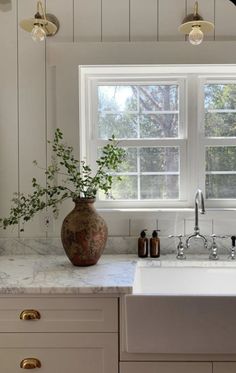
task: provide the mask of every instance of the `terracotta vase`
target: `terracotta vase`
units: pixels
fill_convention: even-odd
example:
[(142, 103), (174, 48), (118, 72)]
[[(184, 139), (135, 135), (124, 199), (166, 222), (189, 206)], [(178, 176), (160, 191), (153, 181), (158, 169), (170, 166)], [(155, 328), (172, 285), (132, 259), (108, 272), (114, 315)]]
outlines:
[(96, 264), (100, 257), (105, 247), (108, 233), (107, 226), (104, 220), (97, 212), (94, 206), (95, 199), (79, 198), (74, 201), (75, 205), (74, 209), (67, 215), (63, 222), (61, 232), (61, 239), (65, 251), (72, 264), (76, 266), (88, 266)]

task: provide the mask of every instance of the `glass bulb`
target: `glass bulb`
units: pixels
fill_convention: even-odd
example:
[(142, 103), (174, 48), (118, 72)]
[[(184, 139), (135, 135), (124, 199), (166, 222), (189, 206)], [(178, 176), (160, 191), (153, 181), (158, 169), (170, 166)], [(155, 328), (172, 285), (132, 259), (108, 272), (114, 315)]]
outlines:
[(46, 37), (46, 33), (41, 25), (35, 24), (31, 32), (32, 39), (36, 42), (39, 41), (44, 41)]
[(191, 32), (189, 34), (189, 42), (194, 45), (198, 45), (202, 43), (204, 36), (203, 32), (201, 31), (200, 26), (193, 26)]

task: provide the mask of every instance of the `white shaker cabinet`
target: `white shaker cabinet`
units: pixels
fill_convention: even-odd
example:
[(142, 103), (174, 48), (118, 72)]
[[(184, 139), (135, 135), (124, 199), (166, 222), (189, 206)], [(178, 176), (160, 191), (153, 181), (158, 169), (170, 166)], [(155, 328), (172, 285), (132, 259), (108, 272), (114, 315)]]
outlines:
[(112, 298), (50, 297), (0, 297), (0, 373), (21, 373), (25, 370), (31, 370), (42, 373), (118, 373), (118, 299)]

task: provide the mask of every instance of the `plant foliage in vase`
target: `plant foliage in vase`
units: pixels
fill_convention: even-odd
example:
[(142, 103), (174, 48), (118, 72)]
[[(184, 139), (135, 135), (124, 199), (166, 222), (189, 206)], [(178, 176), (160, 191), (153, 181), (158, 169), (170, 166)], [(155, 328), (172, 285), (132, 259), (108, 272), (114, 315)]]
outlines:
[[(103, 191), (108, 196), (111, 189), (114, 176), (110, 173), (117, 171), (120, 164), (124, 161), (126, 154), (125, 150), (119, 147), (113, 135), (109, 141), (101, 150), (101, 155), (96, 161), (97, 169), (94, 173), (89, 165), (82, 161), (75, 158), (72, 147), (66, 144), (63, 140), (63, 134), (60, 129), (56, 129), (53, 141), (47, 141), (52, 147), (52, 162), (44, 172), (47, 177), (47, 187), (42, 186), (34, 177), (32, 180), (32, 193), (28, 195), (15, 193), (12, 202), (12, 206), (10, 210), (9, 217), (0, 219), (0, 226), (6, 229), (8, 226), (18, 224), (20, 220), (24, 223), (32, 219), (36, 213), (46, 208), (51, 207), (54, 213), (58, 213), (58, 204), (70, 197), (73, 201), (84, 198), (87, 199), (95, 199), (98, 190)], [(59, 186), (56, 180), (58, 175), (63, 179)], [(33, 164), (37, 165), (36, 160)]]

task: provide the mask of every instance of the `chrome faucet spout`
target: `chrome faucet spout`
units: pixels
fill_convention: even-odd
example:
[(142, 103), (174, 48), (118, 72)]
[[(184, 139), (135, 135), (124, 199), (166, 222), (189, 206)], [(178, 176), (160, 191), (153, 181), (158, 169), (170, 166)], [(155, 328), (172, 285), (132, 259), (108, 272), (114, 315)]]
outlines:
[(199, 220), (198, 216), (199, 210), (199, 200), (201, 204), (201, 209), (200, 213), (203, 214), (205, 214), (205, 210), (204, 199), (202, 191), (199, 189), (198, 189), (195, 196), (195, 224), (194, 231), (197, 233), (199, 233)]
[(204, 199), (202, 191), (199, 189), (198, 189), (195, 196), (195, 220), (194, 233), (187, 238), (186, 242), (186, 246), (189, 247), (190, 245), (190, 240), (193, 238), (199, 238), (203, 240), (204, 244), (204, 245), (207, 249), (207, 241), (206, 237), (201, 234), (200, 235), (199, 220), (199, 215), (198, 217), (199, 211), (199, 203), (201, 208), (200, 212), (201, 214), (205, 214), (205, 210)]

